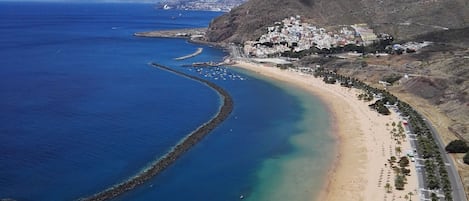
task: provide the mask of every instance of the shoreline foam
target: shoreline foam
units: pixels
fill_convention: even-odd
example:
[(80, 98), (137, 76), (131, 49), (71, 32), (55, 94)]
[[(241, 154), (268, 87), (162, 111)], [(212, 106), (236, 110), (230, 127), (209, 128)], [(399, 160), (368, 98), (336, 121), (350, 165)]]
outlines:
[[(410, 167), (412, 176), (408, 178), (408, 183), (404, 192), (395, 190), (391, 193), (386, 193), (384, 185), (388, 182), (393, 186), (394, 175), (386, 164), (391, 155), (395, 155), (395, 141), (390, 137), (389, 128), (385, 125), (400, 121), (395, 113), (389, 116), (384, 116), (370, 110), (367, 103), (360, 101), (356, 98), (358, 91), (354, 89), (345, 88), (338, 85), (332, 85), (326, 84), (318, 78), (300, 73), (246, 62), (239, 61), (235, 66), (284, 82), (290, 83), (311, 93), (321, 99), (331, 113), (332, 120), (335, 125), (333, 131), (337, 140), (336, 155), (328, 172), (324, 187), (319, 195), (312, 195), (313, 200), (329, 201), (349, 200), (363, 200), (367, 201), (384, 200), (403, 200), (408, 191), (413, 193), (412, 199), (418, 200), (417, 183), (415, 173), (415, 168), (412, 163)], [(402, 146), (402, 154), (406, 149), (410, 149), (410, 144), (405, 141)]]

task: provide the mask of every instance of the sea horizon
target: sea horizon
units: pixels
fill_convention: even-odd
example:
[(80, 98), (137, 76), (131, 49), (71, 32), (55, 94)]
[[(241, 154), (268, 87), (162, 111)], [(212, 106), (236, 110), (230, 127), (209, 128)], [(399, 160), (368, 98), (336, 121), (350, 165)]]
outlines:
[[(0, 139), (7, 144), (0, 151), (4, 157), (0, 158), (0, 198), (11, 198), (17, 200), (74, 200), (94, 194), (135, 175), (147, 165), (169, 151), (177, 142), (214, 115), (219, 106), (219, 98), (214, 91), (201, 84), (153, 68), (147, 64), (154, 61), (209, 80), (226, 89), (233, 97), (235, 109), (228, 119), (160, 175), (115, 200), (147, 200), (152, 199), (179, 200), (211, 198), (217, 200), (238, 200), (241, 194), (248, 200), (309, 200), (318, 194), (324, 184), (325, 175), (331, 166), (335, 142), (331, 133), (328, 112), (320, 100), (301, 90), (245, 71), (223, 67), (215, 71), (200, 72), (196, 69), (180, 67), (184, 64), (203, 61), (221, 61), (225, 54), (222, 50), (188, 42), (183, 39), (153, 39), (132, 37), (135, 32), (155, 30), (204, 27), (220, 13), (197, 11), (171, 11), (155, 10), (151, 5), (93, 4), (68, 4), (64, 7), (56, 3), (0, 3), (0, 33), (8, 37), (1, 39), (1, 76), (0, 94), (6, 98), (0, 101), (1, 114)], [(181, 61), (173, 59), (191, 53), (200, 47), (204, 49), (200, 55)], [(242, 79), (214, 79), (223, 71)], [(178, 193), (183, 188), (184, 194)]]

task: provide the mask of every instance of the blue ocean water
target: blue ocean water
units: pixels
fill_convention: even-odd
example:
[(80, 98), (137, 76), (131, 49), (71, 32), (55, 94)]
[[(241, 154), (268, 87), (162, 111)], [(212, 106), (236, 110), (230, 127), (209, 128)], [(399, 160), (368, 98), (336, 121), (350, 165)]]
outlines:
[[(151, 5), (123, 4), (4, 3), (0, 4), (0, 107), (0, 198), (41, 201), (62, 200), (73, 200), (95, 193), (134, 175), (147, 165), (164, 154), (181, 139), (215, 114), (220, 104), (218, 94), (201, 84), (151, 67), (147, 64), (153, 61), (191, 73), (198, 73), (179, 66), (192, 62), (221, 60), (225, 53), (217, 49), (189, 43), (179, 39), (154, 39), (133, 37), (132, 33), (149, 30), (202, 27), (222, 13), (208, 12), (155, 10)], [(231, 93), (235, 101), (235, 108), (229, 119), (168, 169), (148, 183), (116, 200), (237, 200), (241, 194), (252, 200), (281, 200), (286, 196), (294, 200), (308, 200), (320, 188), (331, 159), (334, 141), (329, 132), (329, 116), (320, 101), (294, 88), (239, 70), (227, 70), (243, 76), (247, 80), (212, 80)], [(199, 46), (204, 48), (202, 55), (183, 61), (175, 61), (174, 58), (194, 52)], [(298, 182), (297, 178), (308, 178)], [(296, 191), (303, 188), (305, 192)]]

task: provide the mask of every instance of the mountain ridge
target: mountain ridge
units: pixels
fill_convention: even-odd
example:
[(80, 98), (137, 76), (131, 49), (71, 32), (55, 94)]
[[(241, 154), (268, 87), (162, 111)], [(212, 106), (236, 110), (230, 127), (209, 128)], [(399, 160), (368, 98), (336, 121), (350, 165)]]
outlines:
[(207, 35), (209, 41), (216, 42), (228, 42), (241, 43), (247, 40), (252, 40), (256, 39), (264, 32), (266, 27), (271, 25), (275, 22), (287, 17), (299, 15), (315, 24), (322, 26), (340, 25), (344, 24), (347, 25), (361, 23), (366, 23), (378, 33), (387, 33), (392, 35), (399, 39), (406, 39), (430, 32), (449, 29), (461, 28), (469, 26), (469, 1), (461, 0), (451, 0), (447, 1), (439, 0), (382, 0), (378, 1), (374, 0), (336, 0), (332, 1), (324, 0), (250, 0), (245, 3), (233, 9), (229, 12), (215, 19), (210, 23)]
[[(224, 44), (233, 43), (243, 45), (245, 41), (255, 41), (268, 31), (267, 27), (272, 26), (283, 19), (300, 15), (302, 22), (306, 22), (325, 28), (337, 25), (349, 25), (365, 23), (377, 34), (382, 33), (391, 34), (397, 43), (408, 41), (430, 41), (434, 43), (413, 54), (380, 57), (372, 55), (366, 55), (353, 59), (343, 59), (314, 55), (308, 55), (296, 62), (295, 65), (313, 68), (318, 65), (343, 75), (353, 77), (373, 86), (380, 87), (379, 81), (388, 76), (400, 76), (404, 77), (410, 73), (418, 76), (400, 80), (396, 86), (389, 87), (390, 91), (401, 99), (407, 102), (427, 116), (434, 125), (446, 144), (455, 139), (462, 139), (469, 141), (469, 66), (469, 1), (465, 0), (286, 0), (249, 0), (249, 1), (212, 21), (205, 36), (208, 41)], [(469, 166), (462, 164), (458, 164), (466, 195), (469, 196)], [(462, 161), (462, 155), (454, 155), (455, 159)]]

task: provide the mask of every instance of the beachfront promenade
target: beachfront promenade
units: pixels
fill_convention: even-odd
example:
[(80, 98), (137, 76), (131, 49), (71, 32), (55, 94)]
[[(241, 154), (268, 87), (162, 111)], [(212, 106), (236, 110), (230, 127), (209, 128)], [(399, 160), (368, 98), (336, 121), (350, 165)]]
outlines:
[(190, 75), (156, 63), (150, 63), (153, 67), (173, 73), (178, 75), (201, 83), (216, 91), (222, 100), (222, 103), (216, 115), (211, 119), (199, 127), (176, 145), (165, 155), (158, 160), (154, 162), (148, 167), (138, 174), (121, 183), (119, 183), (111, 187), (89, 197), (80, 199), (82, 201), (98, 201), (109, 200), (135, 188), (142, 184), (143, 184), (167, 168), (192, 147), (200, 141), (228, 117), (233, 109), (233, 100), (229, 93), (224, 90), (224, 89), (213, 83), (198, 77)]

